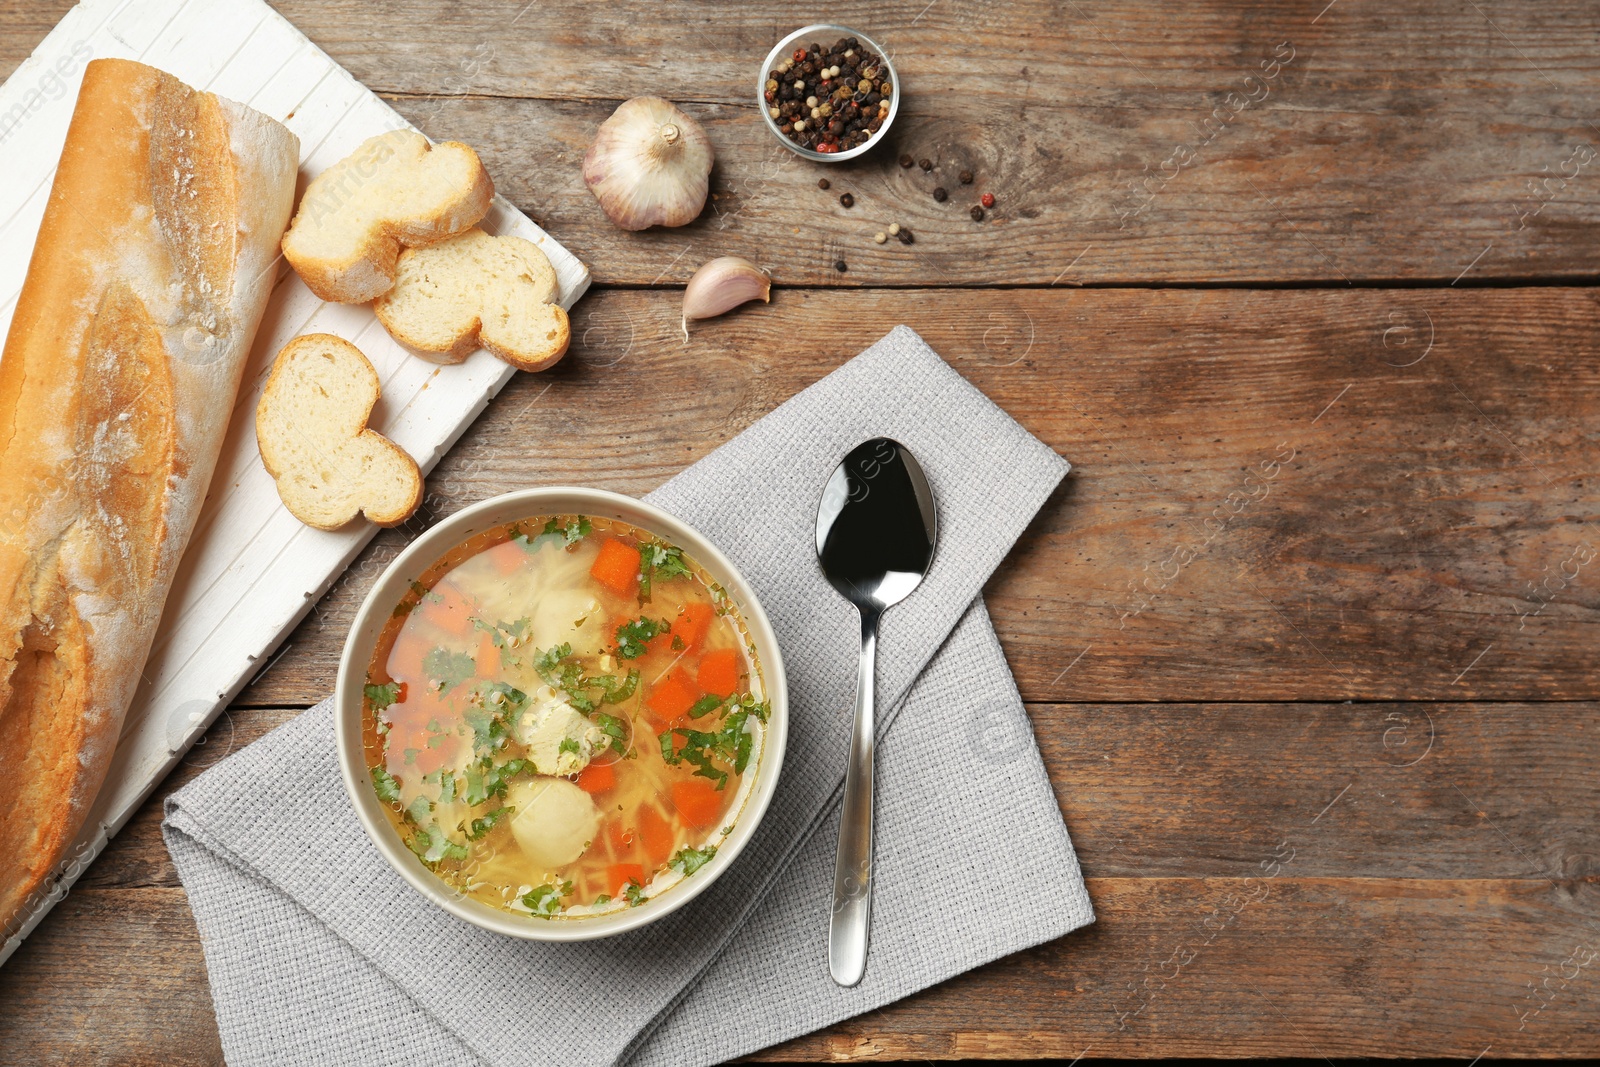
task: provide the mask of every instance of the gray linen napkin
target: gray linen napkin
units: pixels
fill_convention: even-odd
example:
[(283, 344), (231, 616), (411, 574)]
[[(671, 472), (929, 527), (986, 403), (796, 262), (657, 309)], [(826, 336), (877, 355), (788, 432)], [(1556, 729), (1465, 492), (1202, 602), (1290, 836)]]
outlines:
[[(169, 799), (164, 832), (200, 927), (226, 1056), (231, 1064), (474, 1063), (505, 1067), (515, 1064), (713, 1063), (825, 1026), (1093, 921), (1088, 896), (1020, 700), (978, 593), (1068, 466), (964, 380), (903, 326), (651, 494), (649, 499), (699, 528), (739, 566), (766, 606), (784, 650), (791, 698), (789, 747), (778, 791), (760, 829), (733, 867), (689, 906), (644, 929), (603, 941), (563, 945), (524, 943), (479, 930), (429, 905), (393, 873), (365, 838), (339, 782), (328, 701), (222, 762)], [(850, 447), (875, 434), (901, 439), (919, 458), (940, 501), (941, 540), (932, 572), (913, 596), (885, 616), (879, 651), (880, 735), (877, 875), (872, 953), (865, 981), (853, 991), (833, 987), (824, 965), (834, 826), (845, 761), (856, 655), (854, 611), (826, 584), (815, 564), (811, 533), (817, 496), (830, 470)]]

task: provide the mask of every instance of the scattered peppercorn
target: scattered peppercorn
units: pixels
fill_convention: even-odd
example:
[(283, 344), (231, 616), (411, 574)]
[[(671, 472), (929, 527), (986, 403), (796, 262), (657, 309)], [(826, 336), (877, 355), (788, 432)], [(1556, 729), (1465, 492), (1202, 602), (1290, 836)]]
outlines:
[(934, 189), (932, 194), (934, 199), (938, 202), (944, 202), (948, 196), (947, 190), (941, 186)]
[(971, 218), (975, 221), (981, 221), (985, 216), (984, 208), (979, 205), (974, 205), (970, 210)]
[(830, 181), (826, 178), (820, 178), (818, 181), (818, 188), (824, 190), (830, 188)]
[(912, 232), (906, 228), (901, 228), (897, 236), (900, 242), (905, 245), (910, 245), (915, 242)]
[(855, 199), (851, 193), (846, 192), (840, 195), (839, 201), (843, 207), (848, 208), (854, 207)]
[(848, 271), (847, 263), (842, 259), (835, 261), (834, 268), (837, 272), (842, 273)]
[(901, 231), (901, 226), (897, 223), (893, 223), (888, 228), (888, 232), (890, 236), (898, 235)]
[(992, 208), (995, 203), (995, 198), (993, 194), (985, 192), (979, 199), (983, 207), (988, 208)]
[(882, 231), (875, 233), (873, 239), (876, 244), (884, 244), (887, 240), (887, 235)]
[(930, 159), (923, 157), (918, 162), (918, 166), (924, 171), (931, 171), (933, 165)]
[(962, 185), (972, 184), (974, 177), (973, 172), (969, 170), (962, 170), (959, 174), (959, 180)]
[(913, 159), (909, 154), (902, 154), (899, 158), (899, 165), (903, 168), (909, 168), (913, 166), (915, 161)]
[(883, 59), (863, 49), (856, 38), (841, 38), (830, 47), (817, 43), (795, 49), (792, 60), (787, 58), (768, 74), (764, 96), (780, 132), (800, 147), (824, 154), (843, 152), (865, 145), (879, 133), (887, 120), (895, 87)]

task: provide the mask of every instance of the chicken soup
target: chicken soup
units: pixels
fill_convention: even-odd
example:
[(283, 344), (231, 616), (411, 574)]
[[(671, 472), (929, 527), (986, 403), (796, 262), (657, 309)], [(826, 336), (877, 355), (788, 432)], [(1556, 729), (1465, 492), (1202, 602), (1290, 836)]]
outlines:
[(459, 893), (499, 909), (544, 918), (579, 918), (639, 905), (710, 863), (737, 816), (759, 761), (768, 710), (754, 648), (736, 608), (702, 569), (679, 548), (635, 527), (608, 519), (563, 514), (510, 524), (476, 535), (431, 566), (403, 598), (379, 639), (366, 675), (363, 741), (372, 784), (396, 830), (424, 864)]

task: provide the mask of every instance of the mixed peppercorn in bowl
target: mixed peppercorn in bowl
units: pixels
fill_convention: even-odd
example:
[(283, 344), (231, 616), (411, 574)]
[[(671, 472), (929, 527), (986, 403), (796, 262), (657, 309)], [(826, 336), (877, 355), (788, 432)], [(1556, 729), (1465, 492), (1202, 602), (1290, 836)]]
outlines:
[(791, 151), (814, 161), (833, 162), (859, 157), (881, 139), (897, 114), (900, 89), (895, 69), (882, 48), (865, 35), (840, 25), (818, 24), (802, 28), (784, 38), (770, 52), (758, 75), (757, 98), (765, 123)]

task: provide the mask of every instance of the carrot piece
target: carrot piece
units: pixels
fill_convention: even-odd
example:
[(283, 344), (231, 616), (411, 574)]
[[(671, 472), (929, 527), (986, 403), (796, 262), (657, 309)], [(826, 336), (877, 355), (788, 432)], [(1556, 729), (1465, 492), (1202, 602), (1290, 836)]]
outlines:
[(527, 553), (517, 541), (506, 541), (486, 551), (493, 562), (497, 572), (504, 575), (514, 573), (522, 567), (528, 558)]
[(481, 632), (478, 651), (474, 661), (478, 678), (497, 678), (501, 669), (501, 661), (500, 650), (495, 644), (491, 635), (487, 632)]
[(674, 636), (678, 636), (688, 651), (694, 651), (703, 640), (715, 616), (715, 610), (710, 603), (692, 602), (684, 605), (672, 625), (671, 630)]
[(646, 700), (646, 706), (660, 722), (669, 722), (682, 716), (694, 705), (702, 694), (682, 669), (677, 668), (653, 688)]
[(652, 867), (658, 867), (665, 863), (672, 853), (674, 841), (674, 835), (670, 824), (667, 819), (650, 806), (644, 806), (638, 810), (638, 831), (641, 844)]
[(616, 539), (608, 539), (602, 543), (599, 553), (591, 568), (591, 575), (604, 586), (619, 596), (630, 597), (636, 591), (641, 561), (639, 550)]
[(684, 819), (697, 829), (708, 828), (717, 822), (721, 815), (722, 807), (722, 796), (710, 783), (697, 781), (673, 783), (671, 790), (673, 804)]
[(416, 611), (429, 623), (448, 633), (457, 634), (467, 634), (472, 628), (473, 606), (466, 596), (447, 582), (441, 581), (422, 599)]
[(618, 863), (609, 865), (607, 869), (607, 884), (613, 897), (621, 896), (629, 883), (636, 883), (642, 886), (645, 880), (644, 869), (639, 863)]
[(590, 763), (576, 777), (576, 784), (590, 794), (604, 793), (615, 787), (616, 775), (613, 765)]
[(697, 672), (697, 682), (700, 688), (719, 697), (726, 698), (732, 695), (738, 687), (740, 670), (738, 650), (729, 648), (709, 651), (703, 656)]
[(607, 839), (611, 846), (614, 856), (619, 857), (627, 853), (635, 841), (636, 833), (619, 819), (608, 822), (605, 832)]

